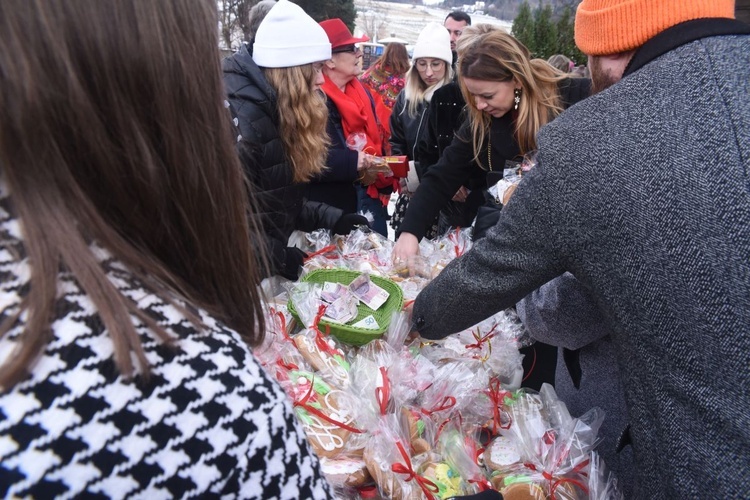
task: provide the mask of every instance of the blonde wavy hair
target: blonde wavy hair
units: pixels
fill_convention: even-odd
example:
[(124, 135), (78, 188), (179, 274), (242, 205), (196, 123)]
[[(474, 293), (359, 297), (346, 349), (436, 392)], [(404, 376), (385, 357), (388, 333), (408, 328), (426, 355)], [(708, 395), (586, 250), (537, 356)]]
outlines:
[(453, 69), (447, 62), (440, 60), (445, 65), (446, 70), (442, 79), (433, 85), (429, 86), (423, 81), (419, 74), (416, 64), (419, 59), (416, 59), (406, 75), (406, 81), (404, 89), (407, 105), (404, 111), (411, 117), (416, 116), (419, 105), (426, 99), (427, 95), (431, 95), (434, 91), (451, 81), (453, 77)]
[(463, 78), (500, 82), (515, 80), (521, 85), (521, 98), (517, 112), (515, 132), (516, 140), (523, 155), (536, 148), (536, 137), (539, 130), (557, 116), (563, 110), (557, 84), (563, 77), (554, 68), (542, 59), (531, 59), (530, 53), (526, 47), (512, 36), (496, 28), (490, 28), (485, 25), (479, 25), (473, 30), (467, 28), (457, 42), (457, 50), (459, 55), (458, 70), (461, 89), (467, 104), (471, 126), (472, 142), (475, 153), (475, 161), (484, 168), (479, 156), (482, 146), (489, 134), (491, 123), (491, 116), (477, 109), (474, 99), (463, 83)]
[(313, 90), (317, 75), (313, 63), (299, 66), (283, 68), (262, 68), (264, 75), (277, 94), (277, 98), (280, 127), (280, 136), (286, 156), (293, 167), (294, 181), (298, 183), (308, 182), (325, 169), (326, 155), (330, 143), (326, 130), (328, 111), (323, 93)]

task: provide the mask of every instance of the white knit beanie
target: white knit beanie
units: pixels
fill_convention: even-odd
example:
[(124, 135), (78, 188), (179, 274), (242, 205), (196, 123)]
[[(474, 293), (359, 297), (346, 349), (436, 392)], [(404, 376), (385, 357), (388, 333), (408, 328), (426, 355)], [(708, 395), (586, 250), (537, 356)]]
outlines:
[(287, 0), (280, 0), (271, 9), (263, 20), (258, 28), (253, 46), (252, 58), (258, 66), (269, 68), (281, 68), (297, 66), (330, 59), (331, 55), (331, 45), (324, 29), (297, 5)]
[(445, 27), (435, 22), (432, 22), (425, 26), (419, 35), (416, 43), (414, 47), (412, 59), (416, 60), (420, 58), (436, 58), (447, 62), (448, 66), (452, 64), (452, 54), (450, 44), (450, 35)]

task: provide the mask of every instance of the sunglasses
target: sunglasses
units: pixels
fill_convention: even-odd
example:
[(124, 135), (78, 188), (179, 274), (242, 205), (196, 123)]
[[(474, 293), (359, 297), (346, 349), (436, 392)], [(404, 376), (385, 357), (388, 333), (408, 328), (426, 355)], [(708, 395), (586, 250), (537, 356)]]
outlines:
[(354, 45), (346, 45), (332, 50), (333, 55), (334, 54), (339, 53), (355, 53), (359, 51), (360, 51), (360, 49)]

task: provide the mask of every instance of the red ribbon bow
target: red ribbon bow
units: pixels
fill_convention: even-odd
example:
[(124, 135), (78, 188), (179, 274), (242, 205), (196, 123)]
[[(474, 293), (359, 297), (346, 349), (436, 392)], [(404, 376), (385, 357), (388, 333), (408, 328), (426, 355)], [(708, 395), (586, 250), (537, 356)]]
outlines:
[(485, 392), (492, 402), (493, 408), (493, 434), (497, 434), (498, 429), (509, 429), (511, 425), (511, 420), (506, 426), (501, 425), (501, 414), (500, 409), (506, 397), (511, 395), (511, 393), (502, 389), (500, 382), (497, 378), (494, 378), (490, 381), (488, 390)]
[(464, 347), (467, 349), (475, 348), (477, 349), (481, 349), (483, 343), (487, 342), (489, 344), (490, 340), (495, 337), (495, 332), (496, 326), (492, 326), (494, 327), (487, 333), (483, 337), (478, 329), (472, 332), (473, 337), (477, 342), (473, 344), (469, 344)]
[(414, 479), (422, 490), (428, 500), (435, 500), (435, 494), (439, 494), (439, 489), (437, 485), (431, 481), (417, 474), (413, 469), (409, 456), (406, 452), (402, 444), (399, 440), (396, 444), (404, 460), (405, 464), (397, 463), (391, 466), (392, 471), (399, 474), (407, 474), (406, 483)]
[(430, 410), (425, 409), (421, 409), (421, 412), (425, 415), (430, 416), (434, 413), (452, 408), (456, 405), (456, 398), (452, 396), (446, 396), (440, 404)]
[(324, 420), (350, 432), (357, 433), (361, 433), (362, 431), (334, 419), (317, 409), (309, 405), (308, 402), (313, 394), (314, 379), (310, 384), (310, 387), (306, 395), (301, 399), (294, 402), (294, 407), (300, 407)]
[[(550, 490), (550, 499), (553, 500), (557, 499), (555, 492), (561, 484), (570, 483), (578, 487), (587, 494), (589, 493), (587, 486), (581, 481), (575, 478), (565, 477), (555, 480), (555, 477), (550, 473), (546, 471), (542, 471), (542, 477), (551, 483)], [(574, 468), (573, 472), (581, 474), (580, 470), (589, 463), (588, 459)], [(524, 466), (535, 472), (538, 470), (535, 465), (531, 463), (524, 463)]]

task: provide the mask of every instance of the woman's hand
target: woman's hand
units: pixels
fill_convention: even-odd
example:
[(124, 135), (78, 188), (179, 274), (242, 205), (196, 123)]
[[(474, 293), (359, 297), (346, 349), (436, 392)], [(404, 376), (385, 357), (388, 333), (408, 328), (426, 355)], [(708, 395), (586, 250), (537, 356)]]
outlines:
[(410, 233), (404, 232), (400, 234), (400, 235), (393, 249), (392, 256), (394, 264), (401, 264), (408, 263), (412, 257), (419, 255), (419, 242), (416, 236)]

